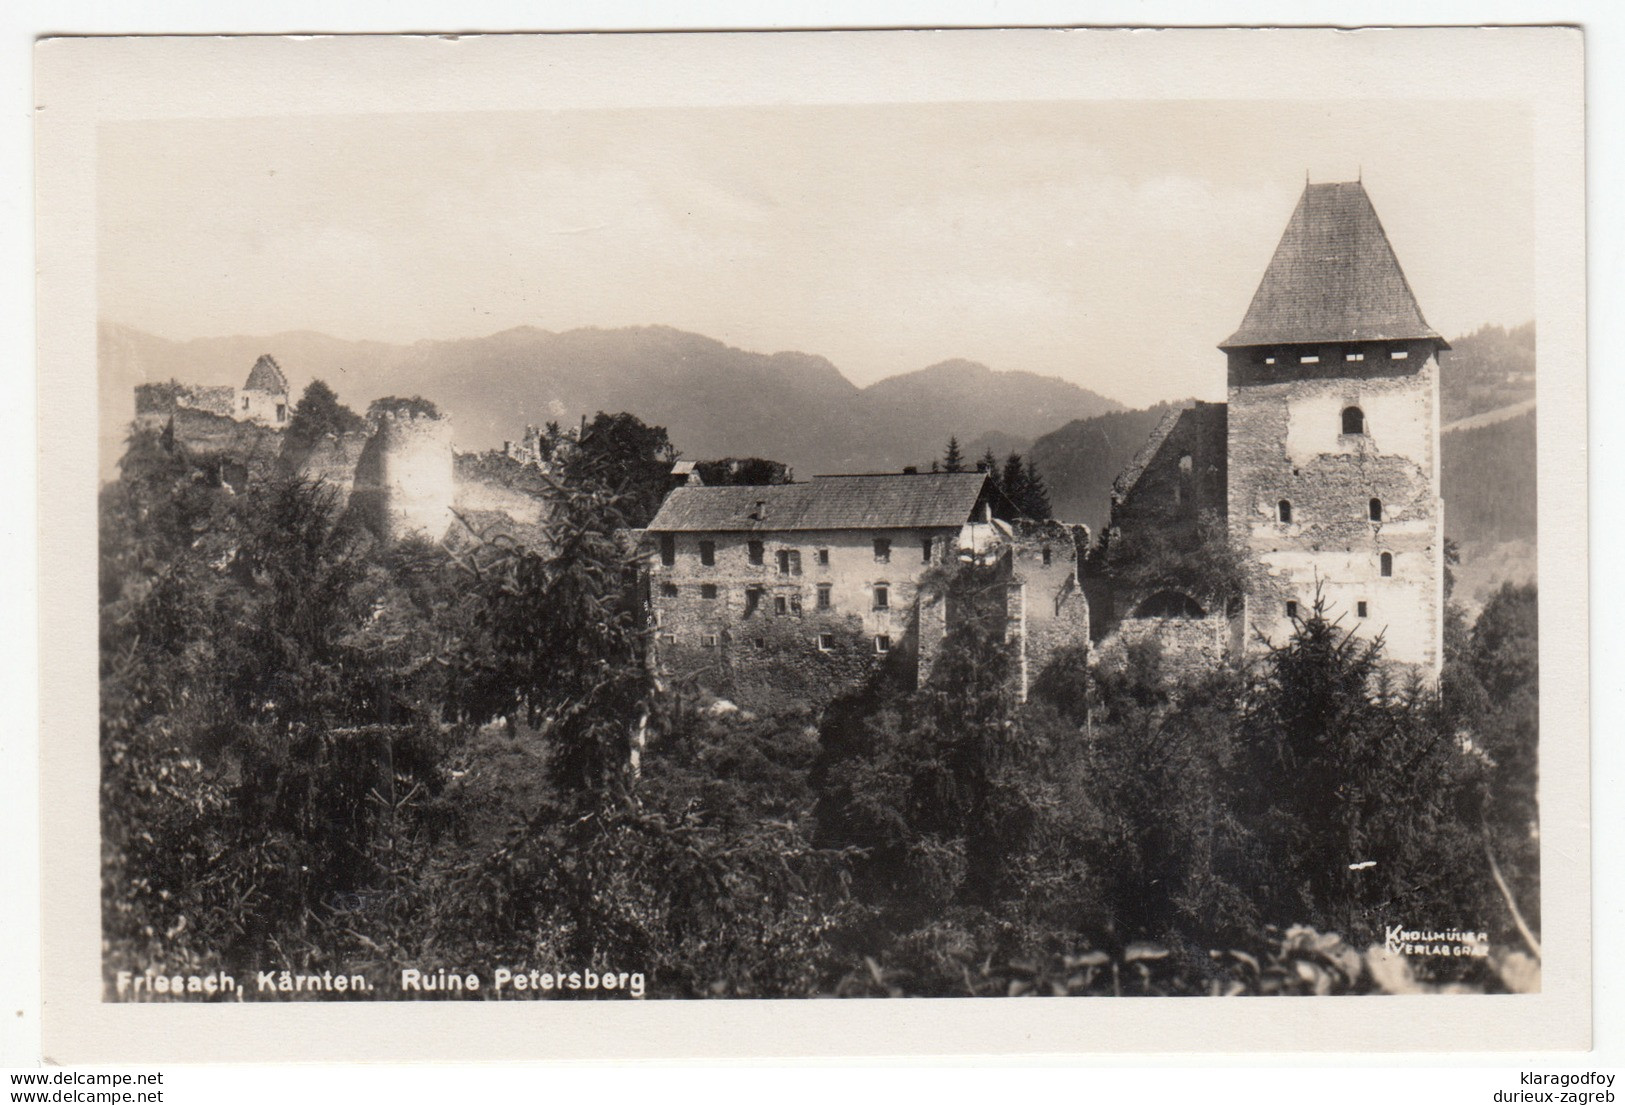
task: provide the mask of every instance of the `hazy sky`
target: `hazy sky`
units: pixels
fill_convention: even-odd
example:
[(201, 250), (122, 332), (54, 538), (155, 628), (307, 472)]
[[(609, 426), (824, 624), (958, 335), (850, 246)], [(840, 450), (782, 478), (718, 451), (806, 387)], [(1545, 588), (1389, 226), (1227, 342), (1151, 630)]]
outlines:
[(1213, 347), (1237, 327), (1304, 182), (1363, 178), (1428, 321), (1449, 337), (1489, 322), (1512, 325), (1534, 316), (1531, 134), (1528, 115), (1504, 103), (1409, 102), (1085, 102), (712, 108), (179, 120), (104, 125), (98, 160), (100, 314), (175, 339), (305, 329), (392, 342), (478, 336), (525, 324), (554, 330), (664, 323), (762, 353), (790, 349), (825, 355), (859, 385), (953, 357), (1059, 376), (1131, 404), (1182, 396), (1222, 397), (1222, 357)]

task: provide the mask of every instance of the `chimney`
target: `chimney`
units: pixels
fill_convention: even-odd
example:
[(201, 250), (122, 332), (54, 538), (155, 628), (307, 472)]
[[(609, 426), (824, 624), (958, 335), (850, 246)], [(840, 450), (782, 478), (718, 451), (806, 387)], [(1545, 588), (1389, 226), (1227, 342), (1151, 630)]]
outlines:
[(755, 508), (751, 517), (756, 520), (764, 520), (767, 503), (764, 499), (755, 501)]
[(905, 466), (903, 470), (903, 474), (908, 475), (917, 475), (918, 471), (917, 466)]

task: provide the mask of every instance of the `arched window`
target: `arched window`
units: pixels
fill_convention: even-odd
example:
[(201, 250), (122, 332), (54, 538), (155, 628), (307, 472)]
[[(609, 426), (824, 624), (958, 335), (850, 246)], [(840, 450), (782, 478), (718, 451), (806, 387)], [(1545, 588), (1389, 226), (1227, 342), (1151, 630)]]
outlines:
[(1369, 520), (1375, 522), (1381, 522), (1383, 519), (1382, 504), (1380, 499), (1374, 497), (1369, 500), (1368, 509)]
[(1136, 618), (1205, 618), (1205, 612), (1201, 605), (1189, 595), (1177, 591), (1165, 590), (1153, 594), (1140, 603), (1133, 613)]
[(1282, 523), (1292, 523), (1292, 506), (1289, 500), (1283, 499), (1277, 503), (1278, 521)]
[(1384, 577), (1391, 577), (1393, 574), (1393, 555), (1388, 552), (1383, 552), (1380, 557), (1380, 574)]
[(1356, 406), (1348, 406), (1342, 412), (1342, 433), (1346, 435), (1361, 435), (1366, 433), (1365, 418), (1362, 410)]

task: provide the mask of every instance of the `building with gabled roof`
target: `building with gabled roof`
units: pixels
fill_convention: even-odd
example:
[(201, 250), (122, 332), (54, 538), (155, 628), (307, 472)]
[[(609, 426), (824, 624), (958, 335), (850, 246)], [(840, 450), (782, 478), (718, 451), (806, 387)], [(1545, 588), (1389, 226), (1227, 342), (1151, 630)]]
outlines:
[(1114, 595), (1122, 635), (1199, 641), (1200, 650), (1250, 652), (1286, 640), (1318, 599), (1345, 628), (1367, 637), (1382, 636), (1386, 658), (1436, 677), (1442, 664), (1444, 549), (1439, 474), (1439, 352), (1449, 347), (1421, 311), (1362, 183), (1307, 184), (1237, 331), (1218, 346), (1227, 355), (1227, 403), (1198, 405), (1165, 422), (1114, 487), (1111, 541), (1124, 551), (1177, 537), (1203, 514), (1220, 519), (1229, 547), (1245, 568), (1232, 595), (1176, 593)]
[(1088, 607), (1078, 574), (1078, 546), (1088, 535), (1055, 523), (1027, 523), (985, 473), (952, 473), (822, 476), (805, 483), (755, 486), (679, 486), (670, 492), (645, 532), (649, 553), (649, 600), (655, 633), (654, 661), (668, 675), (695, 678), (717, 692), (760, 706), (796, 700), (816, 705), (863, 681), (880, 665), (900, 665), (916, 680), (928, 675), (954, 614), (940, 592), (923, 585), (933, 574), (966, 560), (996, 565), (1009, 637), (1016, 647), (1021, 694), (1059, 647), (1088, 640)]

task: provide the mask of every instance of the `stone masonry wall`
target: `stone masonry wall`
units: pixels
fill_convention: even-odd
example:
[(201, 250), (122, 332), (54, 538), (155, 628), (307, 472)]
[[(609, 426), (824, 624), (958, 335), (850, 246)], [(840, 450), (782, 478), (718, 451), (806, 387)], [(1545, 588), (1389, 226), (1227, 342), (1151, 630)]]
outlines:
[[(1404, 361), (1389, 360), (1385, 346), (1360, 348), (1364, 361), (1345, 361), (1342, 347), (1321, 350), (1321, 365), (1300, 366), (1297, 348), (1277, 366), (1263, 366), (1251, 349), (1232, 352), (1229, 412), (1229, 523), (1232, 536), (1265, 570), (1246, 596), (1246, 640), (1255, 648), (1259, 634), (1278, 643), (1293, 632), (1287, 602), (1305, 617), (1319, 590), (1331, 616), (1359, 634), (1384, 636), (1387, 659), (1437, 672), (1442, 658), (1442, 503), (1438, 495), (1437, 426), (1437, 367), (1427, 343), (1415, 343)], [(1365, 434), (1342, 434), (1341, 413), (1351, 405), (1364, 411)], [(1291, 503), (1291, 521), (1280, 521), (1279, 502)], [(1378, 520), (1369, 516), (1372, 498), (1380, 503)], [(1391, 575), (1381, 573), (1384, 553), (1390, 557)]]

